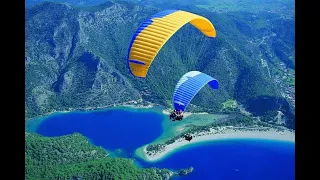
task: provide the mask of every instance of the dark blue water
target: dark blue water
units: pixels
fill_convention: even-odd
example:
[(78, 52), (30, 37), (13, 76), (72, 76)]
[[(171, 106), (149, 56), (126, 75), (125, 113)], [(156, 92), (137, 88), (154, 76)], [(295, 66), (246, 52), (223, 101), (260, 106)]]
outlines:
[(185, 148), (180, 149), (178, 152), (170, 155), (161, 161), (152, 164), (141, 161), (139, 163), (143, 166), (149, 167), (152, 166), (163, 168), (169, 168), (174, 169), (187, 168), (191, 166), (195, 169), (193, 173), (187, 175), (187, 176), (175, 178), (184, 180), (199, 179), (228, 180), (294, 180), (295, 166), (294, 143), (277, 141), (261, 140), (236, 140), (226, 140), (215, 142), (210, 142), (195, 144)]
[[(291, 180), (295, 179), (294, 172), (295, 172), (294, 143), (277, 141), (263, 140), (224, 140), (194, 144), (182, 148), (168, 156), (161, 161), (154, 163), (147, 163), (137, 158), (137, 162), (144, 167), (151, 167), (168, 168), (173, 170), (177, 170), (183, 168), (187, 168), (191, 166), (195, 168), (194, 172), (182, 177), (177, 176), (173, 179), (191, 180), (190, 179), (238, 180), (272, 180)], [(89, 112), (85, 113), (76, 112), (49, 116), (37, 127), (36, 132), (45, 136), (59, 136), (78, 132), (89, 138), (95, 145), (102, 146), (109, 150), (123, 149), (122, 154), (131, 157), (135, 149), (151, 142), (159, 136), (163, 132), (161, 124), (164, 117), (160, 114), (152, 112), (141, 112), (129, 111), (121, 109), (114, 110)]]
[(101, 146), (109, 150), (122, 149), (131, 154), (135, 149), (151, 142), (155, 139), (160, 136), (163, 131), (161, 125), (163, 116), (160, 114), (152, 112), (145, 112), (125, 111), (121, 109), (115, 109), (115, 110), (84, 112), (76, 112), (54, 115), (50, 116), (41, 123), (36, 130), (37, 133), (42, 135), (51, 137), (54, 136), (60, 136), (75, 133), (73, 132), (78, 132), (89, 138), (91, 142), (98, 146)]

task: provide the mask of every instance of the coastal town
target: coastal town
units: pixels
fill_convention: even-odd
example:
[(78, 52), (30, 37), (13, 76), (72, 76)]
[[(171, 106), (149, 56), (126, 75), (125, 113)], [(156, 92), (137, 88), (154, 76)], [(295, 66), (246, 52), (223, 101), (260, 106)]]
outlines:
[(292, 70), (286, 67), (286, 65), (282, 62), (281, 62), (277, 65), (279, 65), (279, 70), (283, 73), (278, 73), (274, 76), (274, 80), (278, 86), (282, 89), (282, 97), (286, 98), (293, 106), (294, 108), (295, 106), (295, 82), (294, 84), (295, 76), (295, 72)]

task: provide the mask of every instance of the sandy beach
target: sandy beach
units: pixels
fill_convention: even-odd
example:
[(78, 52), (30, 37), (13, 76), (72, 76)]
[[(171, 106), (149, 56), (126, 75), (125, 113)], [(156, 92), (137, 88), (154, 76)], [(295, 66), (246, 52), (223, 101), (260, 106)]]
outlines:
[(153, 153), (150, 155), (147, 154), (146, 146), (143, 147), (144, 156), (146, 161), (155, 161), (159, 160), (167, 155), (171, 152), (173, 152), (179, 148), (188, 145), (206, 141), (210, 141), (226, 139), (261, 139), (280, 140), (284, 141), (295, 142), (295, 133), (288, 130), (282, 131), (278, 131), (275, 129), (264, 131), (255, 130), (248, 128), (248, 130), (243, 130), (243, 128), (238, 129), (236, 128), (226, 128), (221, 130), (217, 131), (212, 128), (210, 132), (204, 133), (199, 133), (198, 135), (192, 134), (193, 138), (190, 142), (183, 139), (182, 138), (175, 141), (174, 143), (167, 145), (160, 151), (155, 154)]
[(120, 105), (124, 107), (137, 108), (148, 109), (153, 107), (155, 106), (151, 104), (146, 106), (142, 105), (128, 105), (124, 104), (126, 105)]

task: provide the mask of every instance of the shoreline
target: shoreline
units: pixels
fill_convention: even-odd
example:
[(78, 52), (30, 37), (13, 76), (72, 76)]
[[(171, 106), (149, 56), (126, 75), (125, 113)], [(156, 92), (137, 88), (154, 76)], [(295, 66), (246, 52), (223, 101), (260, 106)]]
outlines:
[(222, 127), (220, 130), (210, 129), (210, 132), (204, 133), (203, 132), (195, 134), (190, 134), (194, 137), (190, 142), (185, 140), (184, 138), (177, 139), (174, 143), (167, 145), (162, 145), (161, 151), (155, 152), (148, 152), (147, 149), (148, 144), (138, 149), (137, 149), (135, 154), (144, 160), (150, 162), (158, 161), (170, 154), (173, 153), (179, 149), (186, 146), (203, 142), (212, 142), (221, 140), (244, 139), (251, 139), (272, 140), (276, 140), (290, 142), (295, 142), (295, 133), (289, 130), (279, 131), (275, 129), (270, 129), (266, 131), (262, 129), (252, 128), (238, 128)]
[[(104, 110), (114, 108), (128, 107), (134, 109), (150, 109), (159, 106), (163, 106), (158, 104), (157, 104), (141, 100), (141, 99), (138, 100), (133, 100), (121, 103), (116, 104), (112, 104), (104, 106), (96, 107), (74, 108), (70, 108), (67, 110), (54, 110), (41, 115), (36, 116), (31, 118), (25, 119), (25, 123), (29, 122), (30, 120), (41, 119), (47, 116), (54, 115), (52, 114), (58, 113), (62, 113), (60, 114), (78, 111), (84, 112), (91, 111), (100, 110)], [(189, 112), (184, 112), (184, 118), (185, 118), (192, 115), (201, 114), (208, 114), (210, 113), (204, 112), (195, 113)], [(170, 115), (170, 109), (169, 109), (166, 108), (162, 110), (162, 114), (169, 115)], [(148, 103), (148, 105), (144, 105), (141, 103), (146, 102)]]
[[(55, 110), (51, 111), (41, 115), (36, 116), (31, 118), (25, 119), (25, 122), (36, 119), (40, 119), (47, 116), (57, 113), (62, 113), (60, 114), (67, 113), (77, 111), (85, 111), (83, 112), (98, 110), (103, 110), (107, 109), (123, 107), (127, 107), (135, 109), (149, 109), (159, 105), (153, 103), (147, 102), (148, 104), (147, 106), (140, 104), (144, 101), (140, 99), (138, 100), (133, 100), (117, 104), (113, 104), (99, 107), (95, 107), (77, 108), (70, 108), (67, 110), (59, 110), (61, 111)], [(134, 104), (131, 104), (132, 103)]]

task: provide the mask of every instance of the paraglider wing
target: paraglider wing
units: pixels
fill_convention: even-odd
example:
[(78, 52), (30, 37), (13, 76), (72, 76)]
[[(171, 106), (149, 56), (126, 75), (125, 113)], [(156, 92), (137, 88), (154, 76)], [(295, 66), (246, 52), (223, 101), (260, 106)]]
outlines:
[(207, 84), (213, 89), (218, 89), (219, 84), (217, 80), (206, 74), (198, 71), (190, 71), (182, 76), (178, 82), (175, 88), (173, 96), (173, 105), (175, 110), (180, 110), (184, 111), (193, 98), (199, 91), (201, 88)]
[(127, 65), (130, 71), (134, 76), (139, 77), (145, 78), (147, 74), (149, 68), (152, 62), (162, 47), (173, 34), (177, 31), (184, 25), (189, 22), (198, 29), (205, 35), (212, 38), (216, 37), (216, 32), (214, 27), (211, 22), (207, 19), (201, 16), (191, 13), (185, 11), (177, 10), (165, 10), (154, 15), (150, 17), (142, 23), (133, 36), (129, 46), (127, 58)]

